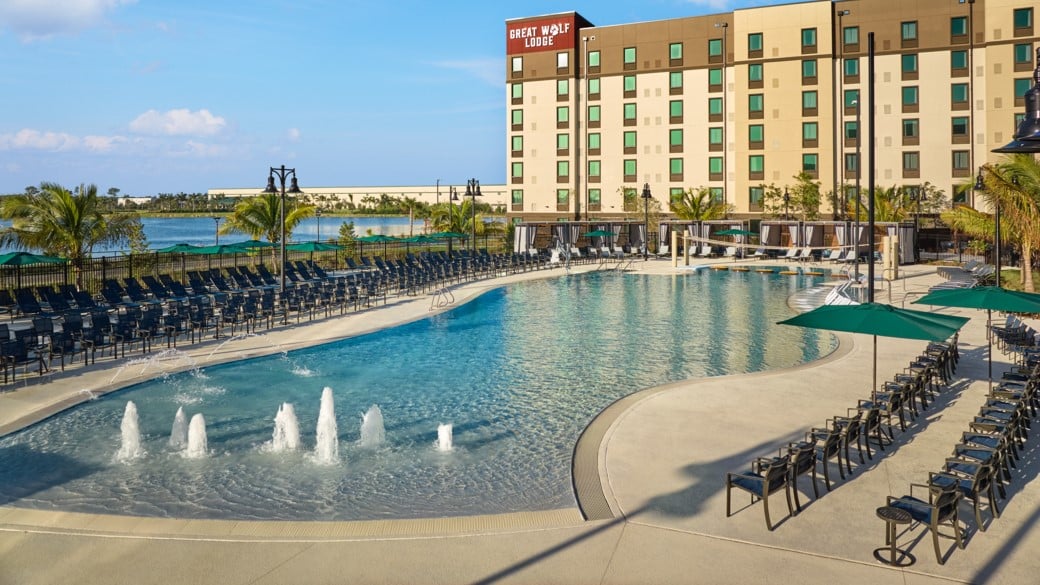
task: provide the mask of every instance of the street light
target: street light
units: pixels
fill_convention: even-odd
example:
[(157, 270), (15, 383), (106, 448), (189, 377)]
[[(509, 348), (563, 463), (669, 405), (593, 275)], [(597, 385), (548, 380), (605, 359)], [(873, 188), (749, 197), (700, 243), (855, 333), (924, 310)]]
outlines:
[(915, 263), (920, 263), (919, 242), (919, 219), (921, 208), (921, 200), (923, 196), (922, 191), (920, 186), (913, 186), (909, 188), (909, 200), (914, 203), (916, 207), (916, 211), (914, 217), (914, 255)]
[(315, 215), (317, 222), (317, 242), (321, 242), (320, 221), (322, 214), (322, 210), (319, 208), (315, 208)]
[(649, 233), (648, 229), (649, 217), (648, 212), (649, 202), (652, 197), (652, 194), (648, 183), (645, 182), (641, 197), (644, 199), (644, 234), (643, 251), (644, 261), (648, 261), (648, 249)]
[(219, 246), (219, 226), (221, 217), (216, 216), (211, 217), (215, 223), (215, 245)]
[(854, 279), (858, 284), (859, 278), (859, 251), (861, 204), (861, 180), (862, 170), (861, 145), (863, 141), (861, 122), (861, 105), (860, 98), (863, 94), (857, 94), (857, 99), (853, 102), (856, 108), (855, 116), (856, 134), (855, 157), (855, 169), (856, 173), (855, 182), (855, 232)]
[[(279, 290), (284, 300), (285, 288), (285, 271), (286, 259), (285, 242), (286, 238), (285, 215), (286, 193), (296, 195), (302, 193), (298, 185), (295, 168), (287, 168), (282, 164), (280, 167), (270, 167), (267, 186), (262, 193), (267, 194), (280, 194), (280, 269)], [(290, 188), (286, 191), (286, 178), (292, 176)], [(280, 182), (280, 191), (275, 185), (275, 178), (276, 174)]]
[(473, 256), (475, 259), (477, 250), (476, 233), (476, 225), (475, 198), (481, 195), (479, 180), (472, 178), (467, 182), (467, 186), (465, 196), (471, 197), (471, 215), (472, 245), (472, 250)]
[[(449, 218), (448, 231), (455, 231), (454, 214), (454, 202), (459, 201), (458, 190), (453, 186), (449, 186), (448, 190)], [(452, 252), (452, 246), (453, 238), (448, 238), (448, 249), (447, 251), (450, 259)]]

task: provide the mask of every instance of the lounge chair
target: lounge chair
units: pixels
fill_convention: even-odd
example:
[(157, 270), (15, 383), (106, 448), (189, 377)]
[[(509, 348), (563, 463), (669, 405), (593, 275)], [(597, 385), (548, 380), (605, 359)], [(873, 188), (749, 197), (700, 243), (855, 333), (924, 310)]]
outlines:
[(700, 248), (700, 252), (696, 255), (699, 257), (711, 257), (713, 254), (712, 246), (708, 245), (702, 245)]
[(730, 258), (737, 259), (737, 247), (731, 246), (726, 248), (724, 255), (725, 258)]
[[(952, 527), (955, 541), (959, 548), (964, 548), (958, 517), (958, 505), (961, 495), (956, 485), (938, 486), (933, 485), (911, 484), (911, 494), (897, 498), (889, 496), (886, 505), (907, 511), (913, 520), (926, 526), (932, 534), (937, 561), (941, 566), (945, 562), (941, 553), (938, 540), (940, 526), (945, 525)], [(913, 496), (914, 487), (928, 490), (929, 494), (927, 501)], [(949, 538), (946, 534), (942, 536)]]
[(731, 516), (731, 489), (735, 487), (743, 490), (751, 494), (753, 504), (757, 500), (762, 499), (767, 527), (771, 532), (774, 528), (769, 517), (768, 499), (771, 494), (784, 490), (786, 496), (789, 514), (793, 514), (790, 490), (789, 456), (771, 458), (760, 458), (755, 460), (752, 465), (752, 470), (746, 473), (727, 473), (726, 479), (727, 507), (727, 517)]
[(799, 252), (799, 248), (788, 248), (784, 255), (780, 258), (786, 260), (791, 260), (796, 259)]
[(761, 248), (756, 249), (754, 253), (750, 254), (748, 257), (756, 260), (763, 258), (768, 258), (768, 253), (764, 247), (759, 247)]
[(806, 247), (801, 250), (795, 258), (796, 260), (801, 261), (809, 262), (813, 261), (812, 248), (810, 247)]

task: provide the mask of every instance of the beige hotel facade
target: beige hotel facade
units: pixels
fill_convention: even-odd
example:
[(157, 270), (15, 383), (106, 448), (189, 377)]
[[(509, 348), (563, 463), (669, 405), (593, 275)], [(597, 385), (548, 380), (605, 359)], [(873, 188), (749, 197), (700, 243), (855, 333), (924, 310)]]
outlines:
[[(821, 183), (821, 216), (830, 217), (834, 201), (854, 190), (858, 177), (865, 190), (867, 169), (874, 164), (877, 187), (934, 185), (954, 203), (975, 204), (972, 191), (963, 189), (982, 164), (999, 158), (990, 151), (1009, 142), (1024, 110), (1022, 96), (1031, 86), (1037, 45), (1036, 0), (822, 0), (743, 9), (721, 14), (598, 27), (576, 12), (513, 19), (506, 22), (506, 184), (513, 221), (624, 217), (624, 190), (640, 193), (645, 183), (667, 210), (667, 199), (689, 188), (707, 187), (739, 217), (761, 216), (763, 185), (792, 186), (802, 170)], [(868, 104), (868, 32), (875, 36), (875, 104)], [(875, 114), (876, 162), (867, 159), (866, 131), (871, 108)]]

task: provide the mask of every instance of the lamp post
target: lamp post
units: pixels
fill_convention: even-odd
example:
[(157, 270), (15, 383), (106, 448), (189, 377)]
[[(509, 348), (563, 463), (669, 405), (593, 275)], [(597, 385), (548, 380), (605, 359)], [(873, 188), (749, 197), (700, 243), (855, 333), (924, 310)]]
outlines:
[(648, 230), (649, 216), (648, 212), (649, 202), (652, 197), (652, 194), (648, 183), (645, 182), (641, 197), (644, 199), (644, 234), (643, 251), (644, 261), (648, 261), (648, 252), (649, 232)]
[(919, 218), (921, 206), (922, 191), (920, 186), (913, 186), (909, 188), (909, 200), (915, 204), (914, 225), (914, 257), (915, 263), (920, 263), (919, 244)]
[(219, 246), (219, 231), (220, 217), (216, 216), (211, 217), (215, 223), (215, 245)]
[[(285, 287), (285, 244), (286, 236), (285, 215), (286, 193), (296, 195), (302, 193), (298, 185), (295, 168), (287, 168), (282, 164), (280, 167), (270, 167), (267, 186), (262, 193), (267, 194), (280, 194), (280, 259), (279, 290), (284, 299)], [(291, 176), (290, 188), (286, 191), (286, 179)], [(280, 180), (280, 192), (275, 183), (275, 175)]]
[[(1001, 258), (1000, 223), (1000, 208), (998, 200), (994, 199), (994, 240), (995, 262), (995, 286), (1000, 287)], [(977, 191), (983, 191), (985, 187), (983, 176), (984, 167), (979, 167), (974, 188)]]
[(856, 108), (855, 116), (856, 124), (856, 135), (855, 158), (856, 163), (855, 202), (855, 234), (853, 239), (855, 240), (854, 271), (854, 279), (858, 284), (859, 278), (859, 251), (861, 204), (861, 180), (862, 170), (861, 147), (862, 142), (861, 111), (861, 100), (862, 94), (859, 94), (858, 99), (853, 102)]
[(319, 208), (315, 208), (315, 215), (317, 222), (317, 239), (316, 241), (320, 243), (321, 241), (320, 220), (322, 216), (322, 210)]
[(722, 151), (723, 165), (723, 204), (725, 217), (728, 218), (727, 168), (728, 156), (727, 133), (727, 68), (728, 24), (727, 22), (714, 23), (714, 28), (721, 28), (723, 33), (722, 60), (722, 106), (723, 110), (722, 115), (722, 141), (723, 147)]
[(785, 187), (783, 196), (784, 206), (785, 211), (784, 216), (785, 221), (789, 219), (789, 206), (790, 198), (789, 193), (787, 187)]
[(465, 196), (471, 197), (471, 221), (472, 243), (472, 252), (475, 258), (477, 250), (476, 233), (476, 225), (475, 198), (481, 195), (479, 180), (473, 178), (468, 181)]

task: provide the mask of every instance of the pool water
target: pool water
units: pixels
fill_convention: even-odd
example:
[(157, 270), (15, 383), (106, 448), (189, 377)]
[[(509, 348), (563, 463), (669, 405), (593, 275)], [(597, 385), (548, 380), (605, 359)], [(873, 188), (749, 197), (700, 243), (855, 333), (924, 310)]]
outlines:
[[(599, 273), (525, 282), (496, 289), (448, 312), (383, 331), (309, 349), (161, 377), (87, 403), (0, 440), (0, 503), (41, 509), (186, 518), (336, 520), (436, 517), (564, 508), (575, 505), (570, 476), (571, 453), (582, 430), (607, 404), (640, 389), (678, 380), (787, 367), (819, 358), (836, 348), (835, 337), (820, 331), (774, 325), (794, 312), (787, 307), (787, 296), (818, 281), (809, 277), (703, 271), (673, 276)], [(339, 437), (339, 463), (317, 465), (311, 456), (322, 388), (333, 388)], [(202, 412), (207, 422), (209, 457), (188, 460), (167, 444), (177, 407), (189, 416)], [(283, 401), (294, 405), (302, 435), (301, 452), (269, 453), (262, 447), (271, 439), (274, 415)], [(131, 463), (117, 461), (121, 419), (128, 399), (136, 403), (146, 456)], [(385, 442), (377, 447), (359, 446), (361, 413), (378, 404), (385, 422)], [(439, 424), (454, 425), (453, 450), (444, 452), (436, 447)]]

